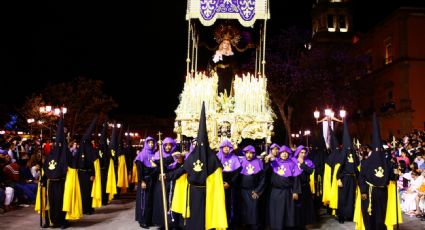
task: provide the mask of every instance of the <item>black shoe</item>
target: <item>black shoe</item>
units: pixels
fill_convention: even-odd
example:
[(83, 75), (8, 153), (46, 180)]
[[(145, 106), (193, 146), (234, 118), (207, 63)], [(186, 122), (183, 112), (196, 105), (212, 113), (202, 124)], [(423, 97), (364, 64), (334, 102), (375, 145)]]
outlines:
[(338, 218), (338, 222), (341, 224), (344, 224), (344, 218)]
[(44, 224), (43, 224), (42, 228), (49, 228), (50, 226), (50, 225), (46, 223)]

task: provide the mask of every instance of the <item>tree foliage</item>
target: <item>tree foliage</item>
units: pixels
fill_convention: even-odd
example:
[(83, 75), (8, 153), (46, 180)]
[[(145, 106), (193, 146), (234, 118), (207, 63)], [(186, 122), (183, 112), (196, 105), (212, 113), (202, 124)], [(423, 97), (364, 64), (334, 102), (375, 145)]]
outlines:
[(69, 130), (71, 136), (78, 134), (82, 134), (89, 124), (94, 116), (98, 114), (102, 116), (118, 106), (112, 97), (104, 94), (102, 90), (103, 82), (104, 81), (79, 77), (71, 81), (48, 85), (40, 94), (29, 96), (21, 110), (21, 114), (27, 118), (43, 119), (51, 124), (57, 120), (57, 117), (46, 114), (40, 114), (39, 107), (47, 104), (58, 107), (62, 107), (63, 106), (67, 108), (67, 112), (65, 115), (65, 125)]
[(268, 89), (275, 104), (279, 111), (280, 118), (283, 120), (287, 134), (290, 135), (293, 121), (296, 116), (295, 123), (302, 124), (313, 120), (312, 112), (316, 106), (322, 107), (329, 106), (336, 108), (345, 105), (347, 110), (354, 97), (358, 96), (351, 86), (351, 82), (358, 76), (364, 75), (366, 72), (365, 58), (352, 55), (350, 44), (339, 44), (315, 45), (311, 47), (310, 42), (311, 36), (311, 32), (292, 27), (281, 32), (271, 38), (266, 54), (267, 65), (266, 66), (266, 73), (269, 82)]

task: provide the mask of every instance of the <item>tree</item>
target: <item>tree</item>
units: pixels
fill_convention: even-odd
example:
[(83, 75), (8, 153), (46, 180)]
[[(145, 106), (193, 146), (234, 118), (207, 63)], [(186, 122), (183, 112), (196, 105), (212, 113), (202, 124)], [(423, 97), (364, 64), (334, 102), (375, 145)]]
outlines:
[[(268, 89), (283, 121), (287, 134), (290, 135), (294, 113), (297, 109), (297, 119), (298, 123), (305, 123), (313, 120), (311, 116), (315, 106), (333, 106), (335, 109), (344, 105), (348, 106), (353, 104), (353, 98), (358, 96), (351, 86), (353, 81), (358, 77), (366, 74), (366, 58), (362, 56), (354, 56), (351, 51), (352, 48), (350, 44), (316, 44), (312, 47), (310, 44), (311, 32), (292, 27), (286, 30), (282, 30), (279, 34), (272, 36), (266, 54), (267, 61), (266, 70), (266, 75), (269, 81)], [(292, 140), (288, 137), (290, 144), (292, 144)], [(302, 116), (307, 113), (309, 116)]]
[(27, 118), (42, 118), (49, 122), (55, 122), (57, 117), (40, 114), (39, 107), (43, 105), (49, 104), (53, 106), (63, 106), (67, 107), (67, 112), (65, 116), (65, 126), (69, 128), (70, 134), (72, 136), (83, 132), (96, 114), (104, 115), (114, 108), (118, 106), (112, 97), (105, 95), (102, 90), (103, 82), (104, 81), (91, 79), (79, 77), (71, 81), (49, 85), (44, 89), (40, 95), (29, 96), (20, 112)]

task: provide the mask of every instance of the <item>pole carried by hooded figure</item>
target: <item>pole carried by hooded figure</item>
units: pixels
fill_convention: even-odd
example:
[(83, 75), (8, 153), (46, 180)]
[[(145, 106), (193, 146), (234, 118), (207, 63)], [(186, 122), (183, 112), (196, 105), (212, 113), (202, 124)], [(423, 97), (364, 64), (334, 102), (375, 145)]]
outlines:
[[(166, 189), (164, 180), (161, 178), (161, 182), (162, 194), (163, 206), (164, 222), (165, 230), (168, 230), (168, 223), (167, 212), (166, 193)], [(159, 176), (162, 177), (164, 174), (164, 169), (163, 156), (162, 147), (161, 132), (158, 132), (158, 146), (160, 146), (159, 149), (160, 159), (159, 157), (160, 163), (160, 171), (161, 175)]]

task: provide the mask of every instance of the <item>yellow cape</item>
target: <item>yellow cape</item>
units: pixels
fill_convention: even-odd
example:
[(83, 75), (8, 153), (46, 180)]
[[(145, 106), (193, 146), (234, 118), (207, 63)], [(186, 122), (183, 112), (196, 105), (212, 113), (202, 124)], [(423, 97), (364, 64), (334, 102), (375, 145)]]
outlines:
[(125, 159), (125, 155), (123, 154), (118, 157), (118, 169), (117, 175), (118, 173), (117, 187), (120, 187), (121, 189), (121, 193), (125, 193), (127, 191), (128, 185), (128, 177), (126, 163)]
[(101, 177), (100, 164), (99, 159), (96, 159), (94, 162), (95, 177), (94, 177), (92, 189), (91, 193), (92, 201), (92, 207), (94, 208), (98, 208), (102, 206), (102, 201), (101, 182)]
[(312, 195), (313, 194), (315, 194), (315, 180), (314, 178), (315, 172), (314, 170), (312, 174), (311, 172), (310, 178), (310, 182), (309, 183)]
[[(46, 202), (47, 198), (46, 193), (46, 187), (41, 187), (40, 182), (40, 180), (38, 183), (38, 187), (36, 196), (36, 200), (34, 210), (40, 213), (40, 192), (42, 195), (43, 200), (42, 204), (43, 218), (47, 209), (46, 208)], [(44, 172), (42, 168), (41, 172), (40, 179), (43, 174), (44, 176)], [(41, 188), (43, 189), (40, 189)]]
[(138, 177), (137, 166), (135, 162), (133, 162), (132, 174), (131, 176), (130, 183), (137, 183), (138, 181)]
[(362, 212), (361, 207), (361, 195), (359, 186), (357, 186), (356, 193), (355, 205), (355, 209), (354, 213), (353, 222), (355, 222), (355, 229), (358, 230), (365, 230), (365, 226), (363, 220)]
[(331, 168), (326, 162), (325, 166), (323, 180), (323, 192), (322, 201), (324, 205), (329, 205), (329, 203), (331, 195), (331, 185), (332, 187), (331, 180)]
[(108, 199), (109, 203), (113, 198), (116, 193), (117, 195), (116, 180), (115, 175), (114, 162), (111, 157), (108, 170), (108, 173), (106, 187), (106, 193), (108, 193), (109, 194)]
[(63, 206), (62, 210), (66, 212), (66, 220), (74, 220), (79, 219), (83, 216), (82, 201), (81, 195), (80, 186), (78, 175), (78, 170), (73, 168), (68, 167), (65, 184), (65, 187), (63, 196)]
[(388, 196), (387, 203), (386, 216), (385, 223), (387, 227), (388, 230), (393, 228), (393, 226), (397, 224), (397, 216), (396, 216), (398, 213), (398, 222), (400, 225), (403, 221), (402, 220), (401, 208), (400, 207), (399, 192), (396, 183), (396, 181), (391, 180), (388, 186)]
[(340, 165), (338, 162), (334, 167), (332, 179), (331, 189), (330, 194), (330, 200), (329, 207), (333, 209), (338, 209), (338, 184), (337, 173), (339, 169)]
[[(219, 230), (228, 228), (227, 220), (225, 204), (225, 200), (223, 183), (222, 176), (222, 170), (220, 167), (215, 170), (216, 171), (207, 177), (206, 184), (206, 196), (205, 219), (205, 229), (213, 229)], [(190, 211), (189, 203), (185, 200), (191, 195), (187, 193), (187, 186), (189, 186), (187, 180), (187, 174), (183, 174), (176, 182), (172, 203), (172, 211), (182, 214), (183, 218), (190, 218)]]

